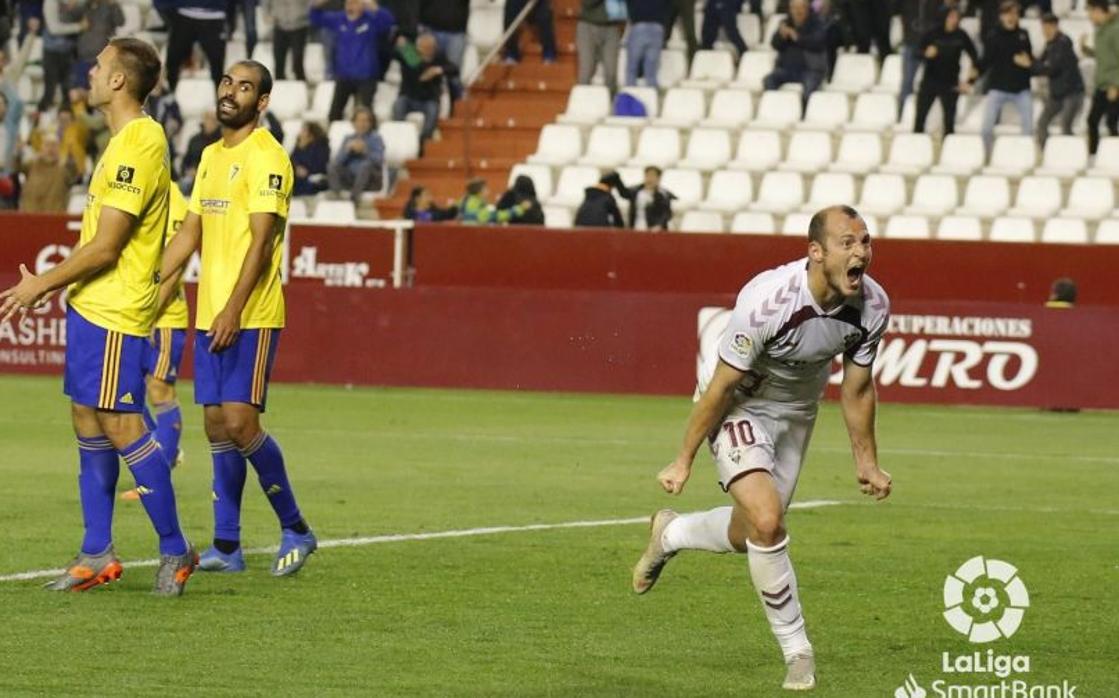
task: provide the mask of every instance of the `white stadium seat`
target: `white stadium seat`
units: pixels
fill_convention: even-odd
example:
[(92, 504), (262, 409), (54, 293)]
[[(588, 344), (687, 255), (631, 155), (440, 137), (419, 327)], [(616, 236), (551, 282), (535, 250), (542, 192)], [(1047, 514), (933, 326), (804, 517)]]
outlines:
[(308, 106), (308, 91), (306, 82), (293, 80), (281, 80), (274, 83), (269, 103), (269, 108), (280, 120), (293, 119), (301, 117), (306, 114)]
[(700, 206), (704, 209), (730, 213), (746, 208), (753, 199), (753, 192), (752, 179), (748, 173), (730, 170), (718, 170), (713, 174), (708, 186), (707, 196)]
[(652, 165), (663, 169), (674, 166), (681, 157), (681, 143), (680, 132), (674, 128), (648, 127), (640, 131), (635, 155), (628, 162), (628, 166), (644, 167)]
[(296, 118), (292, 119), (284, 120), (281, 125), (284, 137), (282, 144), (285, 150), (290, 153), (296, 146), (299, 133), (302, 129), (303, 123), (301, 119)]
[(335, 201), (329, 200), (319, 201), (315, 208), (314, 217), (315, 222), (320, 223), (346, 224), (353, 223), (356, 219), (355, 207), (353, 202), (344, 200)]
[(892, 142), (887, 163), (880, 168), (880, 172), (913, 176), (918, 175), (928, 170), (932, 166), (934, 157), (932, 140), (929, 135), (922, 133), (900, 133), (895, 136)]
[(661, 110), (660, 115), (655, 121), (657, 126), (680, 127), (692, 127), (704, 118), (705, 112), (705, 98), (702, 90), (690, 88), (674, 88), (667, 91)]
[(311, 119), (324, 123), (328, 120), (329, 114), (329, 110), (333, 96), (335, 85), (334, 81), (325, 81), (318, 84), (313, 95), (310, 110), (307, 116)]
[(744, 89), (756, 93), (763, 92), (764, 88), (763, 82), (765, 77), (773, 71), (777, 54), (769, 51), (755, 51), (751, 50), (742, 56), (740, 60), (736, 78), (731, 87)]
[(957, 216), (953, 215), (941, 218), (938, 225), (936, 238), (940, 240), (954, 240), (977, 241), (982, 239), (982, 227), (979, 218), (972, 216)]
[(547, 202), (551, 205), (565, 206), (571, 208), (579, 207), (585, 198), (585, 190), (597, 184), (601, 176), (600, 170), (594, 167), (584, 166), (568, 166), (561, 170), (556, 187), (555, 195)]
[[(320, 84), (324, 81), (326, 73), (326, 59), (322, 44), (318, 43), (308, 43), (305, 48), (304, 59), (304, 69), (308, 82), (316, 86)], [(464, 65), (464, 74), (470, 74), (465, 68), (468, 67)]]
[(1060, 216), (1082, 218), (1096, 220), (1108, 217), (1111, 213), (1115, 206), (1114, 190), (1112, 180), (1105, 177), (1081, 177), (1074, 180), (1070, 188), (1067, 207), (1060, 212)]
[(385, 155), (386, 163), (390, 166), (400, 166), (405, 162), (419, 157), (420, 141), (420, 130), (415, 123), (408, 121), (390, 121), (381, 123), (377, 130), (384, 141), (386, 150)]
[(726, 51), (716, 50), (700, 50), (693, 56), (689, 77), (683, 84), (688, 87), (716, 88), (730, 82), (735, 77), (735, 69), (732, 54)]
[(888, 219), (884, 232), (884, 237), (891, 239), (928, 239), (930, 235), (930, 228), (928, 219), (920, 215), (895, 215)]
[(533, 182), (538, 200), (548, 200), (553, 194), (553, 180), (551, 168), (544, 165), (526, 164), (522, 163), (516, 165), (511, 169), (508, 180), (510, 187), (518, 176), (524, 175), (529, 177)]
[(700, 233), (718, 233), (725, 232), (723, 218), (720, 213), (709, 211), (688, 211), (683, 215), (679, 229), (681, 232)]
[(832, 78), (828, 85), (828, 89), (851, 94), (859, 94), (869, 91), (874, 85), (877, 79), (877, 67), (876, 58), (869, 54), (847, 53), (840, 53), (837, 58)]
[(959, 200), (959, 194), (956, 179), (948, 175), (921, 175), (916, 182), (911, 203), (905, 210), (905, 214), (911, 216), (925, 216), (938, 217), (946, 215), (958, 206)]
[(978, 135), (958, 134), (949, 134), (943, 141), (938, 164), (932, 168), (931, 173), (936, 174), (948, 174), (958, 176), (967, 176), (975, 173), (982, 167), (985, 157), (982, 141)]
[(581, 165), (587, 165), (602, 168), (611, 168), (619, 166), (631, 157), (631, 147), (630, 129), (620, 126), (595, 126), (591, 131), (588, 138), (584, 156), (577, 161)]
[(503, 35), (503, 8), (497, 6), (473, 5), (469, 14), (467, 33), (471, 43), (483, 49), (489, 49), (497, 45)]
[(573, 211), (569, 208), (564, 206), (553, 206), (549, 205), (543, 207), (543, 212), (545, 220), (545, 226), (549, 228), (559, 228), (564, 229), (573, 227), (574, 221)]
[(553, 124), (543, 126), (535, 153), (527, 157), (530, 163), (554, 166), (562, 166), (573, 163), (582, 155), (582, 136), (578, 127), (573, 125)]
[(1119, 177), (1119, 137), (1104, 137), (1100, 141), (1093, 167), (1088, 170), (1086, 174), (1095, 177)]
[(685, 211), (697, 206), (703, 200), (703, 180), (701, 174), (696, 170), (668, 169), (663, 172), (661, 183), (663, 187), (673, 193), (676, 198), (673, 202), (673, 210)]
[(70, 194), (68, 200), (66, 212), (72, 215), (81, 215), (85, 208), (88, 197), (88, 192), (76, 192)]
[(879, 93), (883, 93), (895, 96), (899, 94), (902, 76), (902, 63), (900, 53), (893, 53), (888, 55), (884, 58), (877, 82), (872, 91)]
[(330, 151), (333, 155), (337, 153), (346, 137), (354, 132), (353, 124), (349, 121), (334, 121), (329, 124), (328, 131), (328, 140), (330, 147)]
[(841, 128), (849, 119), (849, 107), (847, 95), (839, 92), (817, 91), (810, 95), (803, 120), (796, 125), (796, 129), (831, 131)]
[(901, 175), (879, 173), (868, 175), (864, 180), (862, 192), (857, 209), (868, 214), (878, 216), (888, 216), (899, 212), (905, 205), (906, 200), (905, 181)]
[(216, 91), (212, 82), (208, 79), (180, 79), (176, 86), (175, 97), (184, 118), (199, 117), (204, 113), (214, 111), (216, 103)]
[(1018, 217), (999, 217), (994, 220), (988, 239), (993, 242), (1036, 242), (1036, 233), (1034, 223), (1031, 219)]
[(802, 102), (801, 97), (798, 93), (782, 91), (767, 91), (762, 94), (755, 119), (751, 127), (756, 128), (783, 130), (790, 128), (801, 119), (802, 109)]
[(714, 92), (707, 118), (700, 123), (701, 126), (714, 128), (739, 129), (747, 125), (753, 116), (753, 98), (750, 92), (737, 89), (724, 89)]
[(816, 175), (813, 179), (807, 203), (801, 208), (802, 212), (813, 213), (825, 207), (856, 200), (856, 190), (854, 177), (846, 173), (822, 173)]
[(734, 215), (729, 232), (739, 234), (771, 234), (777, 231), (772, 214), (743, 211)]
[(569, 95), (565, 112), (556, 119), (561, 123), (569, 123), (587, 125), (594, 124), (609, 116), (611, 108), (610, 93), (606, 87), (594, 85), (575, 85)]
[(865, 132), (853, 132), (844, 134), (840, 142), (838, 152), (834, 162), (829, 165), (829, 171), (864, 175), (877, 169), (881, 164), (883, 155), (881, 140), (877, 133)]
[(785, 235), (806, 237), (812, 215), (813, 214), (801, 212), (794, 212), (785, 216), (783, 220), (780, 232)]
[(889, 94), (865, 93), (858, 96), (851, 119), (845, 126), (846, 131), (867, 131), (882, 132), (897, 123), (897, 96)]
[(1014, 206), (1006, 214), (1011, 217), (1045, 218), (1056, 215), (1063, 205), (1060, 182), (1056, 177), (1039, 177), (1031, 176), (1022, 178), (1019, 184)]
[(293, 222), (304, 222), (310, 220), (307, 204), (304, 198), (294, 198), (290, 201), (288, 213), (288, 221)]
[(799, 208), (804, 202), (804, 187), (801, 175), (791, 172), (777, 172), (769, 171), (763, 176), (755, 202), (751, 205), (751, 209), (755, 211), (774, 213), (785, 213)]
[(1111, 219), (1100, 222), (1094, 240), (1098, 244), (1119, 244), (1119, 219)]
[(658, 73), (658, 84), (661, 89), (666, 89), (674, 87), (685, 79), (687, 75), (687, 59), (684, 51), (669, 49), (661, 51)]
[(1087, 223), (1083, 219), (1051, 218), (1045, 222), (1041, 236), (1041, 242), (1048, 243), (1082, 244), (1089, 243)]
[(730, 160), (732, 155), (730, 133), (723, 129), (708, 129), (698, 128), (691, 131), (688, 141), (688, 145), (685, 158), (677, 165), (682, 168), (691, 168), (706, 171), (718, 170), (726, 165)]
[(764, 172), (774, 169), (782, 159), (781, 142), (779, 134), (775, 131), (767, 130), (745, 130), (741, 134), (735, 159), (728, 164), (728, 168), (746, 170), (752, 172)]
[(1022, 177), (1035, 167), (1037, 158), (1035, 141), (1032, 136), (1016, 135), (998, 136), (994, 144), (990, 161), (990, 165), (983, 170), (983, 174), (990, 175), (999, 175), (1009, 177)]
[(832, 158), (831, 134), (823, 131), (798, 131), (793, 134), (789, 142), (788, 149), (785, 160), (779, 169), (806, 173), (813, 173), (825, 169)]
[(963, 206), (957, 213), (961, 215), (969, 215), (987, 218), (991, 218), (1002, 214), (1010, 207), (1010, 195), (1009, 184), (1006, 178), (993, 176), (974, 176), (969, 179), (965, 193)]
[(1034, 175), (1070, 178), (1082, 173), (1087, 167), (1088, 161), (1088, 152), (1086, 139), (1080, 136), (1072, 136), (1054, 135), (1047, 139), (1041, 163), (1035, 171)]

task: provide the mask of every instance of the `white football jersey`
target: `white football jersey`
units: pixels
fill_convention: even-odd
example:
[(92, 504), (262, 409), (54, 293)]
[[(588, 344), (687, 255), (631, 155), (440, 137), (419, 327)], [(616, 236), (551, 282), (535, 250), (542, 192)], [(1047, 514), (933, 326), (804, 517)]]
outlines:
[(889, 300), (882, 287), (866, 274), (862, 275), (862, 297), (851, 298), (827, 313), (821, 309), (809, 291), (807, 275), (808, 262), (805, 258), (762, 273), (752, 279), (740, 292), (733, 312), (718, 345), (718, 351), (707, 357), (700, 370), (699, 391), (705, 390), (713, 375), (719, 359), (747, 374), (736, 394), (736, 403), (759, 400), (784, 404), (794, 408), (814, 410), (826, 386), (831, 361), (841, 353), (863, 367), (873, 363), (879, 342), (887, 327), (889, 318)]

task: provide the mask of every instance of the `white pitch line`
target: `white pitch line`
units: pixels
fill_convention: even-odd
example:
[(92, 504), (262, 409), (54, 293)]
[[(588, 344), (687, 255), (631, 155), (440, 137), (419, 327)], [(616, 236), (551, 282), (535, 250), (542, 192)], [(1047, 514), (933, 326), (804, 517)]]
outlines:
[[(648, 516), (630, 518), (574, 521), (560, 523), (498, 526), (420, 533), (398, 534), (325, 540), (319, 542), (319, 548), (355, 547), (387, 543), (480, 536), (522, 532), (629, 525), (648, 522)], [(54, 577), (62, 574), (65, 569), (44, 569), (11, 574), (0, 576), (0, 582), (23, 581)], [(807, 509), (839, 505), (847, 503), (835, 500), (809, 500), (790, 504), (790, 509)], [(160, 563), (155, 559), (122, 562), (125, 567), (132, 568), (155, 567)], [(277, 552), (278, 546), (248, 548), (243, 552), (248, 555), (271, 554)]]

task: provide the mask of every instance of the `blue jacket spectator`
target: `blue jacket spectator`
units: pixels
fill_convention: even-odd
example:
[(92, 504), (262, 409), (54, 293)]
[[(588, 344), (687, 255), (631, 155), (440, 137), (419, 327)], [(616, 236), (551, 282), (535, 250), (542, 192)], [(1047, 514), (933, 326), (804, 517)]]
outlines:
[(359, 106), (355, 111), (353, 119), (354, 133), (346, 137), (330, 165), (328, 171), (329, 189), (337, 196), (348, 189), (352, 201), (357, 205), (363, 192), (370, 190), (380, 190), (384, 184), (385, 145), (383, 140), (374, 129), (375, 122), (372, 110)]
[(351, 96), (356, 96), (357, 105), (371, 108), (377, 82), (380, 78), (382, 70), (379, 52), (381, 45), (388, 41), (395, 22), (393, 15), (385, 9), (366, 10), (363, 0), (346, 0), (344, 10), (340, 12), (326, 11), (320, 8), (326, 0), (316, 0), (310, 14), (311, 24), (333, 34), (333, 48), (332, 65), (335, 82), (335, 90), (328, 118), (333, 121), (342, 119), (345, 107)]

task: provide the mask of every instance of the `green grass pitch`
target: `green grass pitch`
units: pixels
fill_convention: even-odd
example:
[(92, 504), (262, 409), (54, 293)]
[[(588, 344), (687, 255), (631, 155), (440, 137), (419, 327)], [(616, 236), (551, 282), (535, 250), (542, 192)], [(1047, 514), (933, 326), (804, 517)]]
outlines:
[[(85, 594), (55, 595), (39, 590), (42, 581), (0, 581), (0, 695), (109, 695), (624, 696), (778, 696), (783, 666), (740, 556), (685, 553), (672, 560), (655, 591), (639, 599), (629, 589), (630, 568), (646, 542), (646, 526), (624, 524), (323, 548), (296, 579), (269, 578), (267, 555), (253, 555), (243, 576), (194, 576), (181, 600), (151, 597), (152, 567), (127, 568), (120, 583)], [(1075, 682), (1080, 696), (1115, 696), (1119, 688), (1119, 421), (1114, 413), (1051, 414), (1028, 410), (883, 406), (878, 420), (882, 465), (894, 475), (895, 493), (884, 503), (865, 502), (858, 492), (841, 420), (835, 405), (823, 406), (796, 500), (838, 500), (843, 504), (790, 512), (791, 548), (818, 663), (821, 696), (892, 696), (910, 671), (925, 687), (939, 672), (942, 652), (969, 653), (976, 649), (941, 619), (943, 578), (968, 558), (982, 554), (1017, 564), (1033, 602), (1017, 635), (993, 646), (1000, 653), (1031, 656), (1031, 683)], [(652, 476), (673, 456), (689, 406), (688, 399), (420, 390), (381, 390), (275, 385), (265, 421), (284, 449), (301, 507), (321, 539), (640, 517), (666, 505), (684, 511), (724, 504), (708, 455), (702, 453), (686, 493), (675, 500), (659, 493)], [(76, 454), (59, 379), (0, 379), (0, 531), (0, 576), (59, 567), (73, 555), (80, 539)], [(188, 536), (204, 547), (210, 536), (209, 455), (188, 384), (183, 386), (186, 464), (174, 474)], [(154, 540), (139, 505), (119, 502), (116, 515), (116, 550), (126, 562), (155, 556)], [(247, 547), (274, 545), (279, 531), (252, 477), (245, 488), (244, 536)]]

